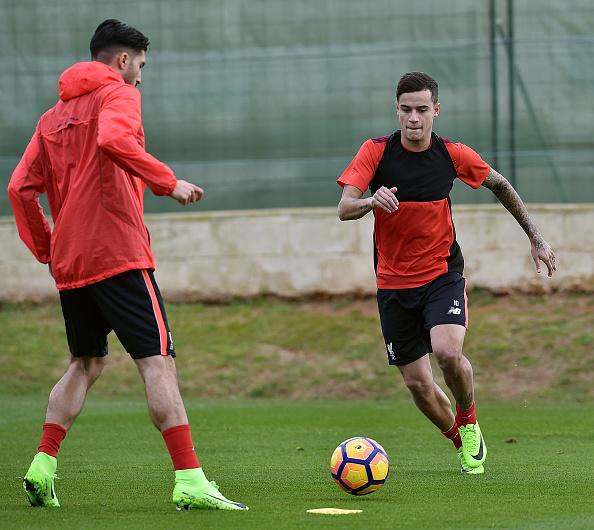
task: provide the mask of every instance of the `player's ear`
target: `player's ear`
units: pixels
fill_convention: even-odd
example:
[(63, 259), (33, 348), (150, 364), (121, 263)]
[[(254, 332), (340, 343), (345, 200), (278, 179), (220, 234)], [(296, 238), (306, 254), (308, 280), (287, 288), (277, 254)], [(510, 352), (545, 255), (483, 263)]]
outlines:
[(436, 102), (434, 106), (434, 117), (437, 117), (440, 111), (440, 103), (438, 102)]
[(129, 54), (125, 51), (123, 51), (118, 54), (117, 59), (117, 64), (120, 69), (125, 70), (127, 67), (131, 59)]

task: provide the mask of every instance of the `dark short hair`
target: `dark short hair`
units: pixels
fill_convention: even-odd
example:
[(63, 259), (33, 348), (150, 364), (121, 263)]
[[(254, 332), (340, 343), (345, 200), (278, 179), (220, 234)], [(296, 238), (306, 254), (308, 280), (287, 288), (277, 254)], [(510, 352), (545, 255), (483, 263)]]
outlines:
[(410, 72), (403, 75), (400, 79), (397, 86), (396, 100), (398, 101), (401, 95), (405, 93), (415, 92), (427, 90), (430, 90), (431, 94), (431, 98), (434, 104), (438, 102), (438, 84), (432, 77), (425, 73), (421, 72)]
[(136, 52), (146, 51), (150, 43), (148, 38), (138, 30), (116, 19), (107, 19), (98, 26), (90, 42), (90, 50), (92, 58), (96, 58), (102, 51), (110, 52), (115, 51), (120, 48), (129, 48)]

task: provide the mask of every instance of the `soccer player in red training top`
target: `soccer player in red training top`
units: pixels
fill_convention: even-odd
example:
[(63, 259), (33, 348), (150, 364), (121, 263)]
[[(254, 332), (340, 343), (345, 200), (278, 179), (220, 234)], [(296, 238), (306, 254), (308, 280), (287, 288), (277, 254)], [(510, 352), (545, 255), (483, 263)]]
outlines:
[[(476, 418), (472, 366), (462, 352), (468, 319), (462, 254), (456, 239), (452, 220), (449, 193), (456, 177), (475, 189), (482, 185), (490, 189), (515, 218), (529, 238), (536, 271), (540, 272), (540, 260), (546, 264), (550, 277), (556, 269), (553, 251), (531, 220), (521, 199), (507, 180), (482, 160), (477, 153), (465, 145), (442, 138), (432, 132), (433, 119), (440, 113), (437, 82), (425, 73), (414, 72), (403, 75), (397, 86), (396, 107), (401, 129), (389, 136), (367, 140), (337, 182), (344, 188), (338, 209), (340, 220), (359, 219), (373, 209), (375, 219), (374, 236), (378, 307), (389, 363), (398, 367), (417, 407), (451, 440), (458, 451), (462, 473), (482, 474), (487, 450)], [(446, 383), (456, 401), (456, 414), (443, 390), (434, 382), (428, 353), (433, 351)], [(372, 197), (361, 198), (369, 187)]]
[[(20, 162), (12, 175), (8, 190), (20, 236), (37, 259), (48, 264), (59, 291), (71, 357), (68, 369), (51, 391), (39, 448), (24, 479), (25, 491), (32, 506), (60, 506), (54, 490), (54, 479), (60, 445), (82, 408), (88, 391), (106, 364), (108, 333), (113, 330), (135, 362), (144, 381), (149, 411), (154, 424), (161, 432), (172, 459), (175, 472), (174, 503), (179, 508), (246, 510), (245, 504), (229, 501), (206, 478), (195, 453), (185, 408), (178, 387), (174, 359), (175, 353), (161, 296), (153, 275), (155, 264), (143, 218), (143, 194), (147, 185), (155, 195), (168, 196), (184, 205), (201, 200), (204, 191), (192, 183), (177, 179), (170, 169), (145, 151), (139, 85), (149, 42), (141, 32), (119, 21), (110, 19), (99, 25), (90, 43), (92, 61), (78, 63), (67, 69), (59, 79), (59, 102), (42, 116)], [(51, 230), (38, 200), (41, 193), (47, 193), (54, 226)]]

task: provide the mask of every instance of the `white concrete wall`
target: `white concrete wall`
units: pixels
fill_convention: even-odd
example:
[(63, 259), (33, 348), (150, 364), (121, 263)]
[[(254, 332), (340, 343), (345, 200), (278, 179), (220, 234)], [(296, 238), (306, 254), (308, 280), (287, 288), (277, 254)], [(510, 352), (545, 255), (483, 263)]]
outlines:
[[(147, 215), (157, 262), (157, 280), (167, 298), (212, 298), (255, 295), (265, 293), (293, 296), (315, 293), (374, 293), (374, 279), (372, 256), (372, 214), (358, 221), (339, 222), (335, 208), (305, 208), (299, 209)], [(575, 288), (594, 289), (594, 204), (580, 205), (529, 205), (530, 213), (557, 254), (558, 271), (553, 280), (535, 273), (528, 240), (513, 218), (500, 205), (458, 206), (454, 208), (454, 220), (466, 263), (465, 273), (471, 285), (499, 290), (514, 289), (547, 290), (554, 288)], [(45, 267), (36, 262), (19, 239), (12, 219), (0, 219), (0, 299), (37, 299), (55, 295), (55, 289)]]

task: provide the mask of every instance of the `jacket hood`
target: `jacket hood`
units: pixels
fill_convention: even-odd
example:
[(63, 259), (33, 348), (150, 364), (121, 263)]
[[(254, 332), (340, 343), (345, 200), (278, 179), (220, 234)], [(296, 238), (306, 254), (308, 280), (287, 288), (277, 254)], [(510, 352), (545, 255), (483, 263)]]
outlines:
[(115, 82), (124, 83), (122, 76), (115, 70), (106, 64), (96, 61), (90, 62), (80, 62), (75, 64), (64, 71), (60, 77), (58, 86), (59, 90), (59, 96), (62, 101), (67, 101), (71, 99), (88, 93), (104, 85)]

